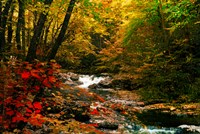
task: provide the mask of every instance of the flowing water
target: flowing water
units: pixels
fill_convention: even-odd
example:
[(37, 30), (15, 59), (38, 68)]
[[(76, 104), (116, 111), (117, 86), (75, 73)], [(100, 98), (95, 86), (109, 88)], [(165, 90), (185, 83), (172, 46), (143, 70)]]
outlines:
[(79, 81), (83, 83), (84, 84), (79, 85), (79, 87), (84, 88), (88, 88), (89, 86), (93, 84), (97, 84), (102, 80), (104, 80), (104, 77), (95, 77), (95, 75), (80, 75), (79, 80)]
[[(128, 130), (127, 131), (123, 133), (128, 134), (169, 134), (200, 134), (200, 126), (190, 125), (181, 125), (181, 124), (177, 127), (171, 126), (169, 125), (164, 127), (148, 126), (148, 124), (147, 122), (147, 126), (143, 126), (129, 120), (125, 120), (125, 121), (123, 124), (124, 128)], [(111, 102), (115, 102), (129, 105), (134, 106), (138, 103), (135, 101), (127, 100), (113, 97), (113, 94), (118, 91), (111, 89), (96, 89), (91, 91), (95, 92), (104, 97)], [(98, 84), (100, 81), (105, 79), (107, 77), (97, 77), (94, 75), (80, 75), (79, 81), (83, 83), (84, 84), (79, 85), (79, 87), (88, 89), (89, 86), (94, 84)], [(155, 115), (155, 113), (151, 114), (153, 115), (150, 114), (145, 117), (146, 121), (148, 122), (149, 118), (163, 118), (163, 122), (169, 118), (172, 118), (170, 117), (166, 117), (168, 116), (164, 115), (165, 119), (159, 115)], [(116, 131), (112, 131), (109, 133), (117, 134), (117, 132)], [(190, 132), (189, 133), (185, 131), (185, 129), (190, 130)], [(174, 122), (173, 121), (175, 120), (171, 120), (173, 125)], [(144, 115), (139, 115), (142, 116)], [(200, 125), (200, 120), (199, 123)], [(155, 121), (154, 123), (156, 123)], [(162, 123), (161, 121), (160, 123)]]

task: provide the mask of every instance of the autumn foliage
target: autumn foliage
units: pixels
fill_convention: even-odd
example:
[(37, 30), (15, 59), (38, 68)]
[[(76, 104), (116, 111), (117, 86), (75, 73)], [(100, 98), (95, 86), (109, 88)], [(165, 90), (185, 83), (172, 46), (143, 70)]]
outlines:
[(32, 125), (41, 126), (43, 122), (41, 112), (43, 103), (45, 100), (43, 97), (45, 89), (51, 89), (60, 87), (60, 83), (56, 75), (59, 71), (60, 65), (54, 62), (45, 63), (37, 61), (33, 63), (14, 61), (16, 62), (11, 62), (1, 63), (0, 78), (0, 116), (0, 124), (1, 130), (9, 130), (18, 127), (17, 125), (26, 124), (28, 121)]

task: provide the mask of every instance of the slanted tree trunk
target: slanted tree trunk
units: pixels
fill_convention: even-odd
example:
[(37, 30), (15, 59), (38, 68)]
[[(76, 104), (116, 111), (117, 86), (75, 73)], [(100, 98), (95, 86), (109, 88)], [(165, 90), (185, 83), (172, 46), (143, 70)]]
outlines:
[(7, 49), (8, 52), (11, 50), (12, 44), (13, 30), (12, 23), (11, 23), (13, 18), (14, 8), (14, 6), (12, 6), (8, 21), (9, 21), (8, 26), (8, 31), (7, 40), (8, 44)]
[(66, 31), (68, 27), (68, 25), (73, 9), (75, 5), (76, 0), (70, 0), (70, 1), (65, 17), (63, 22), (62, 27), (58, 36), (53, 46), (53, 47), (48, 55), (47, 59), (49, 60), (54, 59), (58, 50), (58, 49), (61, 45), (63, 41)]
[[(40, 40), (41, 35), (44, 28), (44, 25), (47, 18), (48, 13), (41, 13), (39, 17), (39, 19), (35, 28), (34, 29), (34, 34), (32, 38), (31, 39), (29, 48), (28, 53), (26, 58), (27, 59), (25, 60), (30, 62), (37, 58), (36, 56), (36, 52), (38, 44)], [(45, 0), (45, 5), (51, 5), (52, 1), (53, 0)]]
[(45, 59), (48, 53), (45, 52), (48, 52), (50, 48), (49, 44), (48, 39), (50, 33), (49, 30), (51, 25), (53, 21), (53, 18), (52, 20), (48, 22), (48, 26), (45, 27), (43, 36), (42, 41), (41, 52), (44, 54), (40, 55), (43, 57), (42, 60), (46, 60)]
[(7, 21), (9, 10), (11, 6), (12, 2), (12, 0), (7, 0), (6, 4), (5, 5), (4, 9), (1, 14), (1, 23), (0, 27), (1, 25), (0, 32), (0, 52), (4, 51), (6, 41), (5, 37), (6, 27)]

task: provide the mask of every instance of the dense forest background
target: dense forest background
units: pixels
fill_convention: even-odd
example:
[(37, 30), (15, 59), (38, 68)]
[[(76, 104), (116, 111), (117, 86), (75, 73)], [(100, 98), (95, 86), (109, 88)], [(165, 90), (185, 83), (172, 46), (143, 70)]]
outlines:
[(123, 83), (128, 90), (139, 89), (145, 99), (151, 100), (161, 99), (169, 101), (175, 100), (182, 101), (199, 101), (200, 89), (199, 91), (200, 81), (200, 4), (198, 0), (153, 0), (151, 1), (143, 0), (51, 0), (0, 0), (0, 58), (2, 62), (16, 60), (12, 57), (17, 57), (18, 60), (32, 62), (36, 59), (43, 61), (49, 61), (54, 58), (65, 69), (81, 73), (89, 73), (93, 74), (106, 73), (112, 74), (115, 79)]

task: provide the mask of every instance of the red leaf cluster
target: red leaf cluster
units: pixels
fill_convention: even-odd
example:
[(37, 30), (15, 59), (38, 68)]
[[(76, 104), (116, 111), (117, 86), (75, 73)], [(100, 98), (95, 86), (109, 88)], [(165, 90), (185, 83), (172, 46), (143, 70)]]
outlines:
[(90, 113), (90, 114), (95, 115), (99, 115), (100, 114), (97, 109), (93, 109)]
[(4, 116), (0, 115), (0, 122), (4, 121), (2, 125), (4, 129), (8, 129), (12, 128), (16, 126), (18, 122), (22, 121), (23, 122), (28, 122), (32, 124), (33, 125), (41, 126), (44, 121), (42, 120), (40, 115), (42, 108), (42, 103), (46, 100), (42, 98), (42, 102), (33, 102), (34, 99), (29, 98), (30, 96), (34, 97), (39, 93), (41, 93), (40, 90), (46, 88), (44, 87), (51, 88), (58, 87), (60, 86), (60, 82), (56, 76), (55, 74), (60, 71), (57, 70), (61, 67), (56, 63), (55, 62), (49, 63), (37, 62), (39, 61), (36, 62), (31, 64), (27, 62), (16, 62), (16, 64), (12, 66), (8, 64), (6, 70), (2, 71), (0, 68), (0, 80), (5, 80), (4, 84), (2, 87), (0, 82), (0, 90), (4, 91), (5, 92), (0, 92), (0, 105), (3, 105), (4, 111), (5, 111)]
[(34, 102), (33, 105), (35, 109), (41, 110), (42, 108), (42, 104), (41, 106), (40, 102)]
[(30, 72), (29, 72), (25, 70), (25, 72), (24, 70), (21, 74), (22, 79), (27, 79), (31, 76)]

